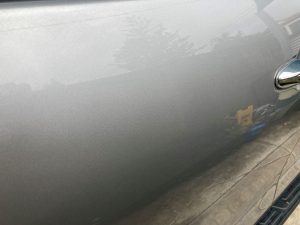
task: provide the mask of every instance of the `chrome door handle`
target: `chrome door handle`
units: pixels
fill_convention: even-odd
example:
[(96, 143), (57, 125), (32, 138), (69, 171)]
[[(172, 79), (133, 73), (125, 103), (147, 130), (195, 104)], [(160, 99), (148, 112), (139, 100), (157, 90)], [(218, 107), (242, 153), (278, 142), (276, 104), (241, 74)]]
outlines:
[(275, 76), (275, 85), (277, 89), (285, 89), (290, 88), (299, 84), (300, 84), (300, 59), (296, 59), (293, 59), (290, 61), (285, 65), (278, 69)]

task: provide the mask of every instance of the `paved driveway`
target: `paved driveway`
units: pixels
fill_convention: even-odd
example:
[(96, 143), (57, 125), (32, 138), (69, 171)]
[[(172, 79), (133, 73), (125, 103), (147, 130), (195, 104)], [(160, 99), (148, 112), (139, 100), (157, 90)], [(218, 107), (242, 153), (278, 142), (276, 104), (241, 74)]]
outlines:
[[(115, 224), (122, 225), (181, 225), (185, 224), (192, 225), (253, 225), (257, 220), (269, 207), (272, 203), (295, 177), (300, 171), (300, 112), (294, 114), (287, 120), (277, 125), (272, 127), (261, 136), (253, 141), (232, 152), (227, 159), (205, 173), (194, 177), (168, 192), (150, 204), (118, 222)], [(300, 210), (298, 208), (287, 223), (289, 225), (300, 225)]]
[(300, 204), (294, 211), (292, 214), (289, 218), (284, 225), (300, 225)]

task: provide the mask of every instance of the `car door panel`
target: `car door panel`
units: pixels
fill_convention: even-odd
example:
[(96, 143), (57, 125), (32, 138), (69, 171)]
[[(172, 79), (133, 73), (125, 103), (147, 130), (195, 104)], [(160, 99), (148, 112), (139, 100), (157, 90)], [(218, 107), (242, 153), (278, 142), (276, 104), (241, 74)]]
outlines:
[(300, 2), (296, 0), (252, 1), (157, 0), (143, 1), (121, 1), (59, 2), (53, 1), (0, 3), (0, 66), (1, 70), (0, 83), (0, 122), (1, 126), (0, 179), (0, 196), (3, 208), (0, 212), (0, 223), (11, 225), (18, 224), (91, 224), (94, 218), (109, 221), (133, 206), (149, 200), (192, 173), (206, 170), (230, 154), (232, 146), (253, 140), (267, 127), (283, 116), (298, 100), (298, 90), (275, 91), (274, 76), (277, 69), (297, 54), (300, 48), (299, 35)]

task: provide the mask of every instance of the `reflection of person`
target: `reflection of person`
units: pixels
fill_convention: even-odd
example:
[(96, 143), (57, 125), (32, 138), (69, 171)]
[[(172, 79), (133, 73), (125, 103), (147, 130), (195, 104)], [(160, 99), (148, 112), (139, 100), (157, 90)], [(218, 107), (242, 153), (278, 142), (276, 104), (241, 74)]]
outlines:
[(238, 110), (236, 114), (237, 122), (240, 126), (248, 126), (252, 125), (253, 121), (253, 105), (248, 106), (246, 109), (244, 109)]
[(254, 123), (249, 129), (246, 134), (246, 139), (252, 140), (253, 138), (258, 137), (256, 136), (262, 132), (262, 131), (270, 121), (273, 121), (282, 118), (282, 117), (293, 105), (298, 99), (298, 91), (295, 87), (291, 89), (285, 90), (280, 92), (278, 96), (278, 100), (276, 101), (275, 105), (267, 104), (255, 109), (254, 114)]
[(263, 131), (267, 124), (273, 121), (281, 118), (294, 104), (298, 99), (298, 91), (297, 87), (293, 88), (287, 90), (279, 91), (278, 98), (275, 104), (266, 104), (261, 106), (254, 109), (253, 105), (249, 105), (247, 108), (238, 110), (236, 113), (236, 126), (232, 126), (232, 129), (230, 133), (234, 134), (235, 133), (244, 133), (244, 138), (249, 141), (253, 140), (255, 138)]

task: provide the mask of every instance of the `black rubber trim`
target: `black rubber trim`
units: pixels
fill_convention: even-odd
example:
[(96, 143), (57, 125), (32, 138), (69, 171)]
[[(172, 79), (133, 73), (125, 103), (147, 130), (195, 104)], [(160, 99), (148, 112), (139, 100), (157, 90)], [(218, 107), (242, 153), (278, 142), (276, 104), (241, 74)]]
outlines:
[(274, 203), (264, 214), (258, 221), (255, 225), (282, 225), (293, 211), (298, 205), (300, 201), (300, 172), (297, 176), (291, 183), (284, 191)]

